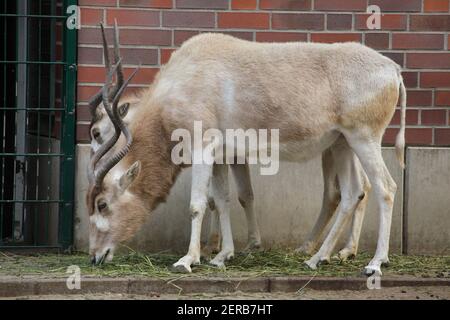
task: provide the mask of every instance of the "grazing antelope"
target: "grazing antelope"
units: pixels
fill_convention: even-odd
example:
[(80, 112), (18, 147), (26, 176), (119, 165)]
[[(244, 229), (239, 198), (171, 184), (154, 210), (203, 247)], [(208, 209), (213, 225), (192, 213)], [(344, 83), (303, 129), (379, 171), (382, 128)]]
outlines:
[[(132, 115), (125, 125), (119, 114), (119, 101), (128, 81), (119, 81), (111, 90), (113, 74), (120, 68), (120, 59), (113, 67), (109, 67), (106, 82), (100, 93), (95, 96), (93, 106), (101, 102), (114, 128), (113, 136), (101, 145), (93, 155), (89, 168), (90, 186), (87, 198), (90, 217), (90, 250), (94, 264), (112, 259), (115, 246), (135, 234), (148, 213), (166, 198), (181, 168), (171, 161), (171, 151), (175, 143), (171, 138), (171, 132), (178, 128), (193, 130), (193, 120), (201, 121), (205, 129), (213, 128), (223, 131), (228, 128), (279, 129), (280, 157), (290, 161), (303, 161), (323, 153), (324, 177), (327, 181), (324, 194), (328, 200), (327, 208), (323, 208), (306, 249), (312, 248), (332, 212), (336, 211), (337, 218), (319, 251), (307, 263), (313, 270), (321, 262), (328, 260), (345, 223), (353, 216), (353, 227), (350, 239), (357, 243), (368, 192), (371, 184), (379, 207), (380, 225), (377, 249), (374, 257), (365, 270), (365, 274), (381, 273), (381, 263), (388, 263), (388, 249), (392, 209), (396, 186), (385, 165), (381, 155), (381, 142), (382, 136), (393, 115), (400, 91), (401, 101), (401, 126), (396, 142), (397, 155), (402, 166), (403, 160), (406, 94), (399, 66), (389, 59), (366, 47), (355, 43), (335, 44), (287, 43), (254, 43), (219, 34), (202, 34), (187, 41), (175, 52), (167, 65), (163, 66), (149, 89), (142, 93)], [(212, 161), (192, 165), (191, 213), (192, 217), (191, 238), (188, 253), (172, 266), (179, 271), (190, 272), (192, 264), (199, 263), (201, 226), (208, 200), (212, 199), (219, 215), (222, 238), (222, 249), (211, 262), (219, 266), (234, 254), (229, 214), (228, 183), (227, 165), (219, 165), (212, 154), (203, 154)], [(215, 142), (204, 140), (204, 147)], [(194, 144), (193, 154), (198, 151)]]
[[(340, 159), (333, 160), (331, 149), (326, 149), (322, 155), (322, 164), (324, 183), (324, 188), (322, 208), (317, 221), (307, 241), (297, 251), (308, 254), (312, 254), (317, 246), (326, 226), (335, 212), (340, 199), (339, 182), (337, 178), (337, 171), (336, 164), (340, 162)], [(249, 238), (245, 251), (259, 248), (261, 244), (260, 234), (253, 207), (253, 193), (249, 171), (248, 164), (231, 166), (237, 186), (239, 197), (239, 201), (246, 211)], [(100, 92), (90, 101), (91, 119), (90, 131), (91, 141), (91, 154), (95, 153), (103, 142), (109, 140), (113, 135), (113, 125), (100, 101)], [(361, 203), (353, 216), (353, 221), (346, 246), (337, 254), (342, 261), (357, 254), (359, 239), (367, 198), (365, 198)], [(207, 246), (201, 250), (204, 255), (220, 251), (220, 229), (218, 215), (213, 202), (210, 202), (211, 218)], [(126, 96), (120, 99), (121, 103), (118, 108), (118, 113), (125, 123), (129, 122), (127, 116), (130, 109), (139, 103), (139, 99), (135, 96)], [(356, 172), (352, 173), (361, 177), (364, 189), (368, 192), (368, 181), (356, 157), (354, 165)], [(117, 24), (115, 24), (114, 45), (114, 63), (117, 64), (120, 59), (119, 38)], [(107, 44), (102, 23), (100, 24), (106, 63), (109, 66), (109, 57), (107, 49)], [(118, 65), (117, 70), (119, 81), (123, 81), (122, 65)]]

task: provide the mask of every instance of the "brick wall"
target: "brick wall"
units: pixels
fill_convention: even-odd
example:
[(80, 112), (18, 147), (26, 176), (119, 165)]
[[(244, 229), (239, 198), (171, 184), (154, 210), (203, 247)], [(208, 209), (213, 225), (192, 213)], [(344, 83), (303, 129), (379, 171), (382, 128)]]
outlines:
[[(229, 0), (80, 0), (82, 27), (79, 31), (78, 74), (77, 139), (81, 142), (89, 140), (88, 133), (89, 113), (85, 102), (99, 88), (105, 77), (104, 73), (100, 34), (98, 24), (101, 20), (105, 23), (110, 43), (112, 43), (112, 26), (116, 18), (120, 27), (120, 39), (126, 74), (130, 73), (138, 63), (142, 61), (143, 67), (133, 81), (131, 90), (146, 86), (152, 81), (160, 66), (168, 61), (170, 54), (188, 38), (202, 32), (221, 32), (252, 41), (305, 41), (324, 42), (355, 41), (363, 43), (390, 57), (405, 68), (403, 74), (408, 91), (406, 140), (409, 145), (450, 145), (450, 25), (449, 0)], [(382, 11), (381, 30), (366, 30), (366, 7), (371, 4), (379, 5)], [(392, 144), (399, 124), (398, 110), (384, 136), (384, 144)]]

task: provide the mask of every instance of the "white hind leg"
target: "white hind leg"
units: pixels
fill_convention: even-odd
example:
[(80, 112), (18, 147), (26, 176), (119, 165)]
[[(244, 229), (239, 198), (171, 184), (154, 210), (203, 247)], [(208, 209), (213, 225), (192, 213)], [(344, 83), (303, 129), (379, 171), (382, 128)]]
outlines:
[(364, 191), (365, 196), (358, 205), (354, 213), (352, 221), (352, 225), (350, 229), (347, 241), (345, 247), (338, 252), (338, 257), (343, 261), (356, 256), (358, 249), (359, 242), (362, 226), (369, 197), (368, 196), (371, 189), (370, 183), (359, 161), (356, 157), (353, 157), (355, 163), (354, 165), (356, 170), (355, 174), (359, 175), (358, 181), (362, 181), (362, 187)]
[(379, 232), (376, 252), (374, 257), (365, 269), (364, 273), (369, 276), (375, 273), (381, 275), (381, 265), (389, 262), (388, 256), (390, 232), (392, 217), (393, 203), (397, 186), (390, 174), (384, 162), (381, 152), (381, 136), (377, 138), (370, 137), (358, 132), (347, 132), (346, 137), (351, 147), (358, 156), (364, 169), (368, 176), (371, 183), (378, 206), (379, 216)]
[(249, 251), (261, 248), (261, 239), (260, 232), (255, 211), (254, 210), (254, 198), (249, 169), (248, 163), (244, 164), (234, 164), (230, 165), (236, 183), (239, 202), (243, 208), (245, 212), (247, 221), (248, 233), (248, 238), (247, 245), (244, 251)]
[(222, 242), (221, 251), (209, 262), (212, 264), (219, 267), (224, 266), (225, 261), (226, 261), (234, 256), (234, 244), (232, 234), (230, 218), (230, 209), (228, 175), (228, 166), (224, 164), (220, 165), (215, 164), (213, 170), (213, 176), (211, 182), (211, 190), (215, 205), (215, 210), (217, 210), (219, 217), (222, 236)]
[(335, 163), (341, 194), (341, 199), (337, 209), (337, 216), (335, 221), (324, 242), (317, 253), (305, 263), (311, 268), (316, 269), (319, 263), (329, 262), (333, 250), (345, 226), (349, 221), (358, 206), (365, 196), (364, 189), (362, 188), (363, 184), (360, 176), (355, 165), (356, 156), (344, 140), (339, 143), (333, 145), (331, 149)]

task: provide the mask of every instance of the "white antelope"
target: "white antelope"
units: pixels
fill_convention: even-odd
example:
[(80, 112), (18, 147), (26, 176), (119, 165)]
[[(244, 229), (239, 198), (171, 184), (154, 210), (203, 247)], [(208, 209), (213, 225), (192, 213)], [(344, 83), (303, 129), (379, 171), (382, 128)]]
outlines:
[[(314, 249), (325, 225), (335, 210), (337, 218), (319, 251), (306, 263), (312, 268), (329, 259), (344, 225), (353, 216), (353, 225), (348, 244), (341, 254), (344, 258), (355, 253), (367, 198), (371, 183), (379, 207), (380, 223), (377, 249), (374, 257), (365, 269), (366, 274), (381, 273), (381, 264), (388, 262), (389, 235), (396, 184), (391, 177), (381, 156), (381, 142), (382, 136), (393, 115), (400, 91), (401, 101), (401, 125), (395, 146), (399, 160), (403, 164), (406, 94), (398, 64), (370, 49), (355, 43), (336, 44), (282, 43), (265, 44), (249, 42), (219, 34), (203, 34), (190, 39), (174, 53), (168, 64), (164, 66), (149, 89), (141, 93), (132, 113), (127, 114), (126, 126), (119, 114), (119, 101), (127, 82), (119, 81), (114, 90), (110, 90), (113, 75), (120, 67), (120, 60), (109, 70), (105, 86), (92, 100), (92, 105), (99, 105), (102, 99), (104, 109), (113, 123), (114, 131), (112, 137), (104, 142), (93, 155), (90, 167), (90, 189), (87, 196), (90, 219), (90, 250), (94, 264), (112, 259), (116, 245), (134, 235), (150, 211), (166, 198), (181, 168), (171, 161), (171, 151), (175, 143), (171, 139), (171, 132), (179, 127), (192, 130), (194, 120), (202, 121), (204, 129), (214, 128), (223, 131), (229, 128), (279, 129), (280, 145), (280, 157), (290, 161), (303, 161), (322, 153), (325, 185), (323, 209), (312, 233), (303, 249), (309, 252)], [(200, 231), (208, 200), (212, 198), (219, 217), (222, 236), (222, 249), (211, 262), (220, 266), (234, 254), (229, 212), (227, 165), (193, 163), (192, 168), (191, 212), (192, 216), (191, 239), (188, 254), (173, 265), (177, 271), (191, 271), (191, 265), (200, 262)], [(248, 210), (253, 200), (249, 179), (239, 193), (250, 222), (249, 235), (257, 228), (253, 210)], [(234, 166), (240, 170), (249, 173), (245, 167)], [(205, 145), (213, 142), (204, 140)]]
[[(297, 251), (308, 254), (312, 254), (316, 248), (324, 232), (325, 228), (333, 215), (340, 200), (339, 182), (337, 178), (337, 169), (335, 165), (338, 161), (334, 161), (331, 151), (327, 149), (322, 153), (322, 161), (324, 184), (324, 189), (322, 207), (319, 217), (308, 239)], [(248, 232), (248, 242), (245, 251), (261, 248), (261, 239), (256, 217), (253, 207), (254, 198), (248, 164), (231, 165), (233, 175), (236, 181), (239, 201), (246, 213)], [(91, 156), (95, 153), (103, 142), (111, 139), (114, 133), (114, 127), (105, 109), (101, 103), (101, 91), (90, 100), (91, 122), (90, 128), (91, 144)], [(337, 254), (342, 261), (357, 254), (359, 239), (367, 198), (360, 203), (353, 217), (353, 221), (346, 246)], [(213, 201), (210, 201), (211, 218), (207, 245), (202, 250), (202, 255), (209, 255), (214, 252), (220, 252), (220, 228), (217, 209), (216, 211)], [(118, 114), (126, 124), (132, 116), (126, 116), (134, 111), (133, 107), (141, 102), (135, 95), (129, 95), (120, 99)], [(352, 174), (361, 176), (357, 182), (363, 183), (362, 188), (368, 191), (368, 183), (367, 178), (357, 159), (354, 164), (356, 171)], [(116, 22), (114, 37), (114, 63), (116, 64), (120, 61), (119, 34)], [(104, 32), (103, 24), (100, 24), (107, 69), (110, 70), (110, 65), (107, 42)], [(122, 65), (118, 63), (117, 70), (118, 83), (115, 89), (123, 83)]]

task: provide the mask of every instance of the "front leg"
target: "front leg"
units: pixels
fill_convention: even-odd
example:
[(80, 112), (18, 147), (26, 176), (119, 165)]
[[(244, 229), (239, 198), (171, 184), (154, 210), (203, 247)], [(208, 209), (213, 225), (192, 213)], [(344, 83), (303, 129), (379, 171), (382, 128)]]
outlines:
[(206, 210), (207, 204), (208, 187), (211, 175), (212, 175), (212, 165), (204, 164), (193, 164), (192, 169), (192, 183), (190, 207), (191, 217), (191, 235), (188, 253), (172, 266), (172, 270), (176, 272), (191, 272), (191, 264), (200, 264), (200, 246), (202, 222)]

